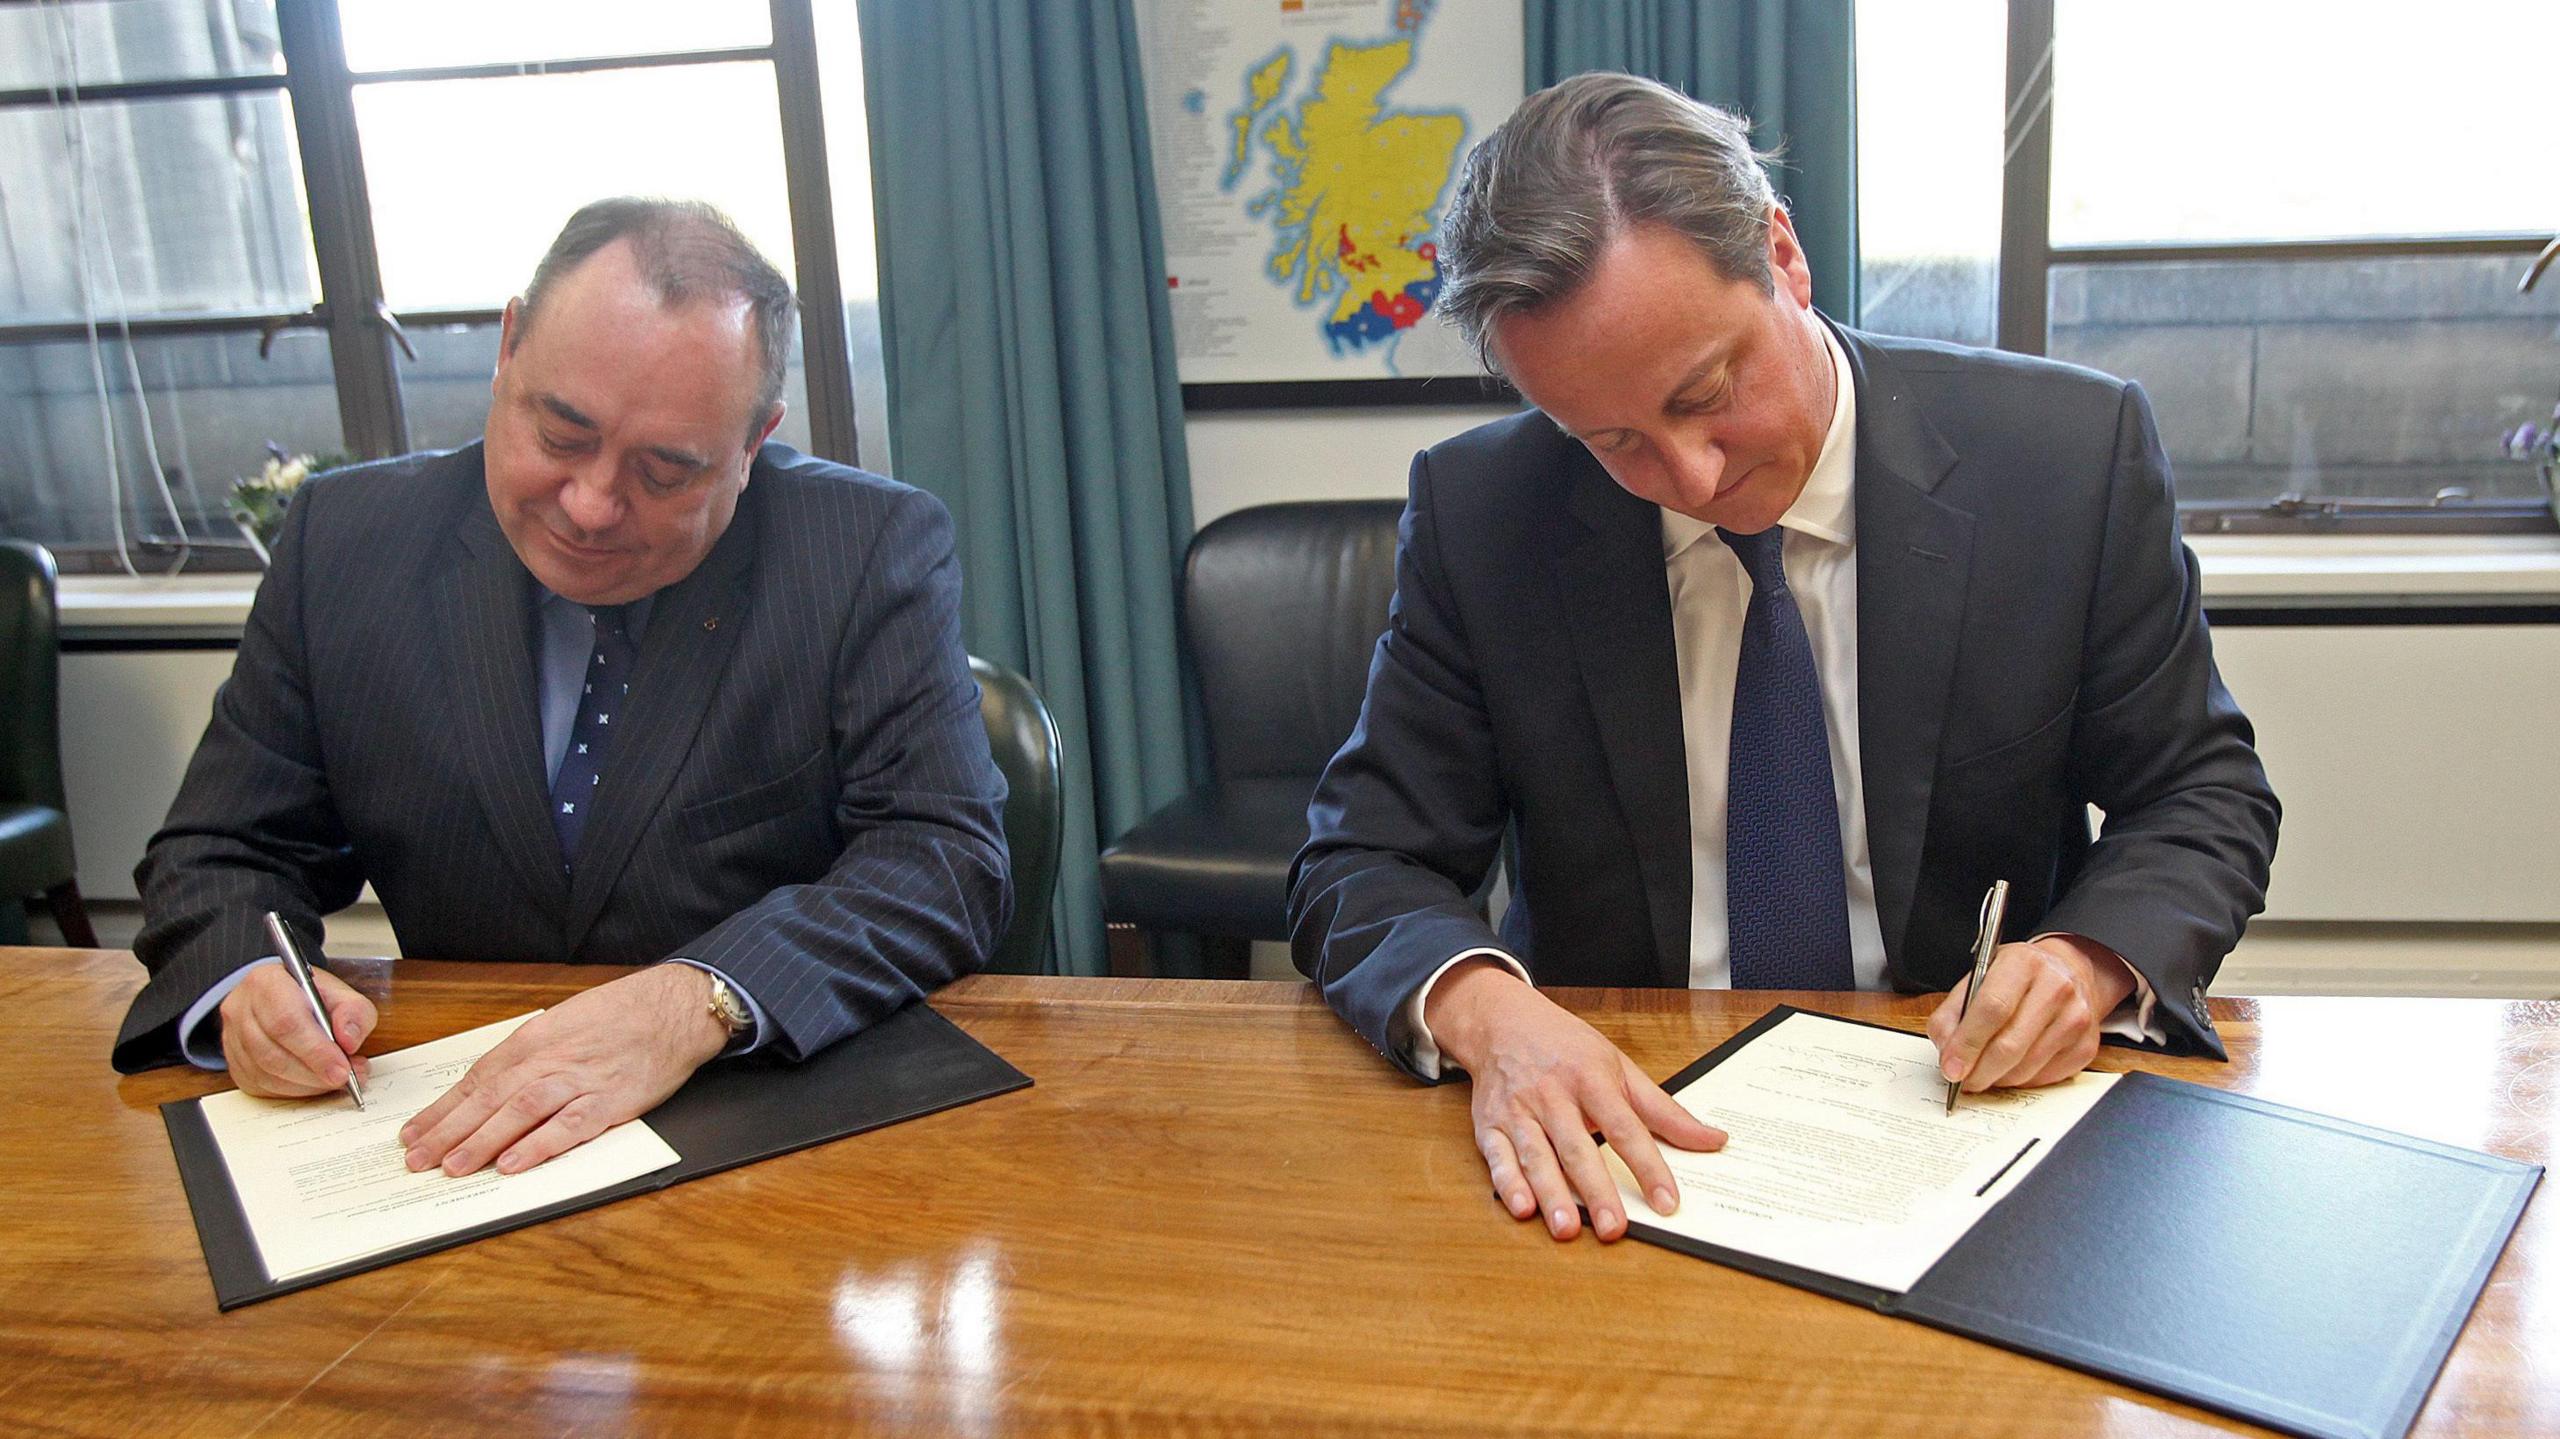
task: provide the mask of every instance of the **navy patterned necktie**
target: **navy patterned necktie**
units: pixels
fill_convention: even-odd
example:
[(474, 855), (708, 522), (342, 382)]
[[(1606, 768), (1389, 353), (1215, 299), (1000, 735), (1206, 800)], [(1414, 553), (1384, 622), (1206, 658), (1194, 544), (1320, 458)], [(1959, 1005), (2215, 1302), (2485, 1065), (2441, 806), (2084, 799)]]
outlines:
[(585, 824), (600, 787), (604, 760), (629, 692), (629, 677), (634, 657), (625, 606), (588, 607), (594, 620), (595, 646), (584, 676), (582, 695), (571, 728), (568, 747), (555, 774), (551, 792), (552, 818), (566, 872), (573, 868)]
[(1843, 849), (1819, 676), (1802, 613), (1787, 586), (1782, 564), (1782, 528), (1774, 526), (1751, 536), (1717, 530), (1752, 578), (1753, 590), (1744, 624), (1734, 695), (1727, 800), (1727, 908), (1731, 982), (1734, 989), (1850, 989), (1853, 985)]

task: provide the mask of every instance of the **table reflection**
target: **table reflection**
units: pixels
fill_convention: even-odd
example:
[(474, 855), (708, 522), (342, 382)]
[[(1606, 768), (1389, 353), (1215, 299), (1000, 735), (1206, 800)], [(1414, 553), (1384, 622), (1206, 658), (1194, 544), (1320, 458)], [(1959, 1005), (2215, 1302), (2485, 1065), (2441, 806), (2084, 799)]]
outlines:
[(910, 1412), (919, 1401), (939, 1397), (943, 1413), (916, 1416), (936, 1428), (965, 1433), (986, 1433), (997, 1427), (997, 1377), (1004, 1353), (998, 1256), (992, 1246), (980, 1244), (961, 1251), (956, 1259), (910, 1260), (873, 1271), (848, 1271), (839, 1278), (831, 1299), (832, 1328), (839, 1344), (878, 1395), (899, 1410)]
[[(2251, 1092), (2265, 1099), (2449, 1144), (2540, 1160), (2543, 1145), (2527, 1156), (2512, 1149), (2513, 1132), (2502, 1134), (2499, 1119), (2510, 1085), (2499, 1078), (2501, 1071), (2533, 1064), (2545, 1032), (2514, 1027), (2508, 1005), (2470, 1000), (2286, 997), (2258, 1000), (2261, 1028)], [(2549, 1119), (2547, 1086), (2538, 1117)]]

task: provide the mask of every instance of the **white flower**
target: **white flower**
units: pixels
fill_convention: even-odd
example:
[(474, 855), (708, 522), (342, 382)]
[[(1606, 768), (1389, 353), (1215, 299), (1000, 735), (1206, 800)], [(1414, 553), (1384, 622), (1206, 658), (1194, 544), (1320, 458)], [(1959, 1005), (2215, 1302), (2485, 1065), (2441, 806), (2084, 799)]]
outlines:
[(287, 458), (271, 456), (264, 464), (260, 478), (261, 486), (280, 494), (292, 494), (307, 477), (313, 457), (305, 454)]

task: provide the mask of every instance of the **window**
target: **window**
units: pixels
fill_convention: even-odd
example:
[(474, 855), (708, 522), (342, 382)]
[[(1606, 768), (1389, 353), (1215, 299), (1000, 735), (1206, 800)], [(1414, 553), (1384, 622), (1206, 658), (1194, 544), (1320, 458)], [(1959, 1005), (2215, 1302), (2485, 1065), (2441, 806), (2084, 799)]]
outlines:
[(2560, 285), (2520, 296), (2516, 284), (2553, 218), (2534, 145), (2547, 130), (2547, 90), (2511, 47), (2540, 21), (2539, 0), (2444, 0), (2424, 11), (2307, 25), (2303, 7), (2199, 0), (1959, 0), (1923, 8), (1866, 0), (1859, 6), (1863, 321), (1875, 328), (2048, 354), (2140, 380), (2153, 398), (2192, 529), (2327, 526), (2549, 528), (2537, 474), (2500, 453), (2500, 437), (2560, 399)]
[(718, 203), (799, 286), (803, 315), (832, 322), (794, 337), (782, 440), (877, 469), (888, 463), (858, 42), (851, 12), (819, 22), (807, 1), (461, 0), (425, 7), (402, 0), (123, 0), (0, 7), (0, 526), (54, 546), (68, 570), (245, 567), (253, 562), (223, 510), (231, 479), (258, 469), (269, 442), (315, 454), (380, 455), (468, 442), (483, 425), (500, 313), (570, 209), (606, 193), (675, 194)]

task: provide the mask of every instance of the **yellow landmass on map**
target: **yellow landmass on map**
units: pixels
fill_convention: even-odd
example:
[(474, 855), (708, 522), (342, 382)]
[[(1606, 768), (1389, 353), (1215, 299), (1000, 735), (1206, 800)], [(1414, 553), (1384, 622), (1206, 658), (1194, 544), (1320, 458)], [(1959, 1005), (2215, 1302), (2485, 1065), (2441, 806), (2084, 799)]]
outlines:
[(1465, 134), (1464, 120), (1455, 114), (1385, 113), (1384, 91), (1412, 63), (1413, 41), (1409, 38), (1366, 45), (1330, 44), (1313, 99), (1271, 119), (1264, 135), (1281, 163), (1283, 182), (1274, 223), (1288, 242), (1269, 262), (1275, 277), (1296, 280), (1298, 302), (1311, 303), (1339, 283), (1333, 315), (1337, 321), (1353, 316), (1375, 291), (1399, 297), (1407, 284), (1431, 279), (1435, 264), (1417, 253), (1412, 241), (1423, 232)]
[(1247, 76), (1248, 105), (1229, 120), (1234, 132), (1232, 152), (1227, 172), (1230, 179), (1242, 172), (1249, 162), (1251, 138), (1256, 122), (1283, 92), (1288, 82), (1294, 58), (1294, 52), (1283, 50)]

